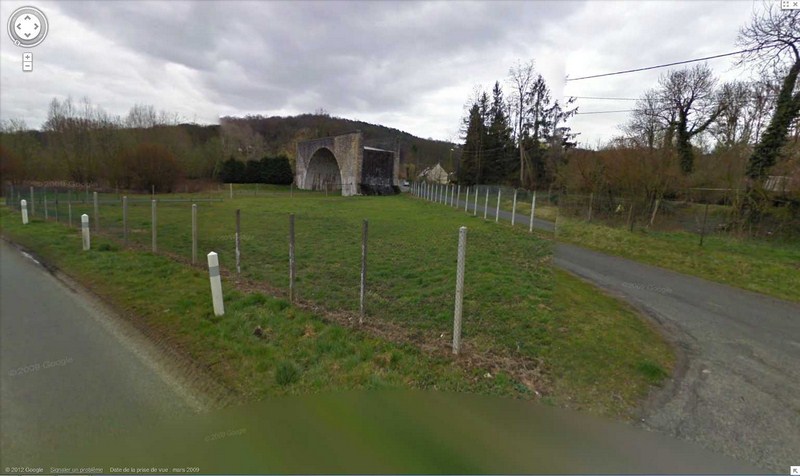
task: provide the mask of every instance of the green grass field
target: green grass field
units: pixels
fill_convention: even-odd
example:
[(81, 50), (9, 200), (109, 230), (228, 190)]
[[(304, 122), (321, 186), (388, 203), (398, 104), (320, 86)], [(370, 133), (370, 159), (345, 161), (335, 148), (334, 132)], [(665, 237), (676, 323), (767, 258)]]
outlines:
[[(654, 265), (717, 282), (791, 301), (800, 301), (800, 247), (798, 243), (744, 239), (724, 234), (710, 234), (705, 237), (703, 247), (699, 247), (699, 234), (682, 231), (658, 231), (638, 226), (631, 233), (625, 224), (624, 216), (620, 218), (621, 223), (614, 227), (596, 221), (592, 223), (558, 214), (558, 207), (548, 203), (544, 196), (537, 198), (535, 217), (542, 220), (554, 221), (558, 218), (558, 240), (583, 246), (607, 253)], [(521, 228), (526, 228), (531, 205), (530, 199), (519, 198), (516, 207), (517, 214), (525, 217), (516, 224)], [(501, 196), (500, 209), (510, 213), (513, 208), (513, 194), (504, 191)], [(713, 216), (726, 217), (730, 212), (729, 207), (715, 206), (709, 208), (709, 219), (713, 221)], [(497, 203), (497, 195), (490, 193), (489, 202), (490, 215), (494, 213)], [(479, 191), (478, 206), (482, 207), (485, 202), (485, 188)], [(703, 206), (695, 204), (696, 216), (702, 216)], [(541, 236), (549, 238), (553, 234), (536, 232)], [(469, 207), (471, 215), (474, 202), (470, 197)], [(522, 192), (519, 197), (527, 196), (529, 192)], [(477, 217), (482, 218), (484, 213), (479, 212)]]
[[(21, 226), (17, 213), (2, 211), (3, 234), (27, 246), (109, 299), (119, 308), (161, 332), (246, 398), (358, 388), (427, 388), (530, 397), (537, 392), (554, 404), (587, 409), (597, 413), (627, 415), (649, 390), (671, 372), (674, 356), (659, 334), (630, 308), (551, 266), (550, 242), (516, 229), (467, 216), (462, 212), (409, 197), (346, 197), (304, 192), (290, 195), (285, 187), (260, 187), (258, 193), (237, 186), (236, 198), (229, 200), (227, 188), (209, 196), (223, 201), (198, 203), (200, 264), (191, 268), (190, 202), (167, 202), (166, 199), (209, 198), (208, 194), (162, 196), (158, 208), (158, 255), (150, 253), (150, 196), (129, 197), (129, 249), (122, 246), (121, 204), (115, 195), (101, 195), (100, 218), (101, 234), (93, 238), (93, 250), (80, 253), (80, 233), (61, 224), (42, 221), (41, 206), (31, 225)], [(462, 357), (450, 357), (458, 227), (468, 226)], [(219, 319), (212, 316), (204, 254), (212, 250), (218, 252), (225, 272), (226, 315)], [(367, 326), (357, 327), (360, 262), (361, 220), (369, 219)], [(295, 213), (299, 307), (288, 305), (288, 213)], [(234, 237), (235, 209), (241, 209), (242, 275), (235, 274)], [(81, 213), (93, 214), (91, 204), (73, 203), (73, 224)], [(255, 325), (265, 329), (264, 339), (252, 335)], [(58, 216), (64, 221), (67, 210), (62, 198)]]
[(768, 242), (756, 240), (743, 240), (723, 235), (710, 235), (705, 237), (703, 247), (699, 247), (699, 235), (685, 232), (663, 232), (648, 230), (644, 228), (632, 232), (624, 228), (614, 228), (584, 221), (558, 218), (558, 239), (601, 251), (737, 287), (792, 301), (800, 301), (800, 244)]

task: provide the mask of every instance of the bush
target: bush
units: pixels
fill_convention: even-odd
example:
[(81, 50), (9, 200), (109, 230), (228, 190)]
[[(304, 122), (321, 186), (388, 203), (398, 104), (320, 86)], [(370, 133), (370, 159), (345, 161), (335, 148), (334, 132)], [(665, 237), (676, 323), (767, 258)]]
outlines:
[(123, 154), (124, 180), (130, 188), (149, 192), (153, 186), (156, 192), (172, 192), (178, 180), (182, 174), (176, 157), (164, 146), (151, 143), (139, 144), (133, 151)]
[(271, 184), (286, 185), (293, 183), (294, 177), (288, 157), (282, 155), (277, 157), (264, 157), (261, 161), (261, 183)]
[(223, 183), (242, 183), (244, 176), (246, 167), (244, 163), (238, 161), (232, 157), (223, 163), (219, 177)]

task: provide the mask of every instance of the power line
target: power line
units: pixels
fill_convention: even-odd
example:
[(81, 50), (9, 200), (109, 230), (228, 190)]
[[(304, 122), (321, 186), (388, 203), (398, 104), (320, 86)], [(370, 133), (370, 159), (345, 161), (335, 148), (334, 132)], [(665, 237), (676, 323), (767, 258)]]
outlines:
[(747, 50), (743, 50), (717, 55), (710, 56), (688, 60), (646, 67), (627, 70), (601, 74), (586, 76), (575, 78), (567, 78), (566, 81), (574, 81), (604, 77), (608, 76), (624, 74), (649, 70), (684, 64), (702, 61), (724, 57), (755, 51), (759, 49), (751, 49)]
[(619, 113), (633, 112), (636, 110), (632, 109), (628, 109), (626, 110), (619, 110), (601, 111), (577, 112), (574, 114), (579, 115), (602, 114)]
[(583, 96), (577, 96), (565, 95), (565, 97), (572, 97), (578, 99), (602, 100), (613, 100), (636, 101), (640, 99), (635, 98), (613, 97), (605, 97)]

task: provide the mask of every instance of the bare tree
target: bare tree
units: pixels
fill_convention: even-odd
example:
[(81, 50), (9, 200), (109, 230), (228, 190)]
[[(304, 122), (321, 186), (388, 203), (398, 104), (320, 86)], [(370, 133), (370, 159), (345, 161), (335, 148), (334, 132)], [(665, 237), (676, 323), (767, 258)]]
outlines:
[(525, 155), (524, 148), (522, 144), (524, 138), (527, 134), (526, 119), (526, 102), (529, 95), (535, 79), (534, 61), (530, 60), (524, 64), (519, 62), (509, 70), (509, 81), (512, 86), (512, 93), (508, 103), (513, 104), (514, 132), (520, 155), (520, 184), (524, 183), (525, 171)]
[(661, 77), (659, 81), (660, 88), (659, 92), (660, 98), (666, 108), (674, 114), (674, 122), (670, 125), (674, 126), (676, 150), (680, 158), (681, 170), (686, 174), (691, 173), (694, 166), (694, 158), (691, 141), (696, 136), (704, 132), (717, 118), (725, 108), (725, 104), (719, 102), (715, 91), (716, 81), (710, 68), (705, 63), (693, 67), (671, 71)]
[(737, 43), (749, 50), (741, 56), (740, 64), (753, 64), (763, 72), (771, 70), (784, 76), (778, 93), (776, 105), (770, 122), (750, 158), (748, 166), (748, 176), (754, 179), (764, 179), (768, 169), (775, 164), (782, 148), (786, 143), (789, 130), (800, 112), (800, 93), (797, 80), (800, 73), (800, 51), (797, 46), (800, 41), (800, 11), (796, 10), (783, 11), (776, 8), (774, 4), (770, 4), (760, 13), (755, 15), (750, 24), (740, 30)]
[(646, 91), (637, 102), (630, 120), (622, 129), (635, 145), (645, 147), (651, 152), (658, 147), (671, 147), (674, 134), (674, 127), (676, 116), (674, 109), (668, 107), (656, 90), (652, 89)]

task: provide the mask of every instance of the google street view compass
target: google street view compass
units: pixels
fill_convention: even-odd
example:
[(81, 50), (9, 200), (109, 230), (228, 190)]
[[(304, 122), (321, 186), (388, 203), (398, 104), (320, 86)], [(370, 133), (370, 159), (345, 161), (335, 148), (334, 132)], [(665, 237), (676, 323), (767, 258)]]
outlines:
[(25, 6), (19, 8), (13, 12), (8, 21), (8, 32), (15, 45), (25, 48), (31, 48), (36, 46), (44, 40), (48, 32), (48, 22), (46, 17), (39, 9), (29, 6)]

